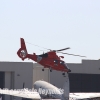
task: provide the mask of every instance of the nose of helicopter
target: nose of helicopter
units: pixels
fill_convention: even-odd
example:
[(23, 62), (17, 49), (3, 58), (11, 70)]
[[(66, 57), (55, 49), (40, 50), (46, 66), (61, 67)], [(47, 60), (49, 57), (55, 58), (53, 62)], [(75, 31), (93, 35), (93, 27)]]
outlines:
[(70, 68), (69, 70), (68, 68), (68, 72), (71, 72)]
[(65, 62), (64, 64), (67, 69), (69, 73), (70, 71), (71, 73), (71, 71), (67, 64)]

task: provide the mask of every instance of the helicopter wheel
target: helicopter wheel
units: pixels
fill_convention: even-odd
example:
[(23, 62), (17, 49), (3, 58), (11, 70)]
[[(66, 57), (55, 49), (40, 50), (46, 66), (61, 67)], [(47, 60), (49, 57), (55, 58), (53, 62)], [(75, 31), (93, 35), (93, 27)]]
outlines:
[(51, 68), (50, 71), (51, 72), (52, 72)]
[(44, 69), (41, 70), (44, 71)]
[(66, 77), (65, 73), (62, 73), (63, 76)]
[(62, 73), (62, 75), (65, 75), (65, 73)]
[(50, 67), (50, 72), (52, 72), (52, 69)]

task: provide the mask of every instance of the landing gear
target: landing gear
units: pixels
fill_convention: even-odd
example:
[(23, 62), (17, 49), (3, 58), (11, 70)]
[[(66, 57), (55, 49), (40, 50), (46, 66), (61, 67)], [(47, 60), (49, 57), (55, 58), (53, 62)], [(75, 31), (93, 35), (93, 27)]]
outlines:
[(52, 72), (51, 68), (50, 71), (51, 72)]
[(71, 72), (70, 68), (69, 70), (68, 68), (68, 72)]
[(66, 73), (62, 73), (63, 76), (66, 77), (65, 74)]
[(62, 75), (65, 75), (65, 73), (62, 73)]
[(52, 72), (52, 69), (50, 67), (50, 72)]
[(41, 70), (44, 71), (44, 69)]

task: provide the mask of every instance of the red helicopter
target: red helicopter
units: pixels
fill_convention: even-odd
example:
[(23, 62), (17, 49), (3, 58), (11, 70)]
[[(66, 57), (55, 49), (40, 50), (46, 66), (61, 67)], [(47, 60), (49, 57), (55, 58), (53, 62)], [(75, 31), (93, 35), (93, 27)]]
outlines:
[[(42, 65), (43, 66), (45, 67), (43, 68), (49, 68), (51, 73), (52, 71), (52, 69), (59, 71), (65, 72), (69, 73), (67, 72), (71, 72), (71, 71), (67, 65), (63, 60), (60, 59), (65, 57), (63, 56), (59, 56), (55, 53), (58, 52), (59, 52), (63, 54), (74, 55), (75, 56), (86, 57), (84, 56), (83, 56), (71, 54), (60, 52), (61, 51), (66, 50), (71, 48), (67, 47), (69, 48), (66, 48), (58, 50), (50, 50), (49, 52), (39, 55), (34, 54), (36, 53), (30, 54), (28, 54), (26, 47), (25, 42), (23, 38), (20, 38), (21, 46), (22, 47), (18, 50), (17, 55), (23, 60), (25, 60), (27, 58), (32, 60)], [(44, 69), (41, 70), (44, 71)], [(65, 73), (62, 74), (65, 75)]]

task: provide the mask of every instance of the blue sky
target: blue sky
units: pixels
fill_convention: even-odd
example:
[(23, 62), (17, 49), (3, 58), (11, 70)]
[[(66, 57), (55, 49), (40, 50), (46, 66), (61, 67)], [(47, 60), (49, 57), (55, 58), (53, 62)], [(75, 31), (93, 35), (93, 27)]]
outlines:
[[(22, 37), (28, 42), (50, 49), (61, 49), (66, 47), (70, 47), (72, 49), (68, 50), (64, 51), (64, 52), (83, 55), (88, 57), (87, 58), (83, 58), (72, 56), (60, 54), (57, 55), (61, 55), (65, 56), (64, 61), (70, 63), (80, 63), (82, 59), (94, 59), (98, 60), (100, 57), (100, 44), (99, 46), (100, 40), (100, 0), (1, 0), (0, 3), (0, 47), (1, 45), (0, 54), (0, 60), (3, 61), (21, 61), (21, 60), (17, 55), (16, 53), (20, 46), (20, 37)], [(36, 54), (40, 54), (47, 51), (46, 49), (40, 48), (33, 45), (26, 44), (27, 46), (28, 52), (31, 53), (35, 52)], [(30, 59), (29, 62), (33, 62)], [(27, 61), (29, 60), (24, 60)]]

